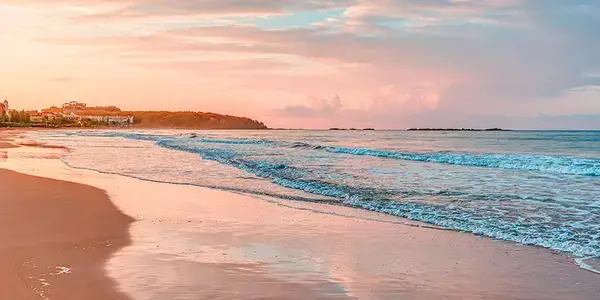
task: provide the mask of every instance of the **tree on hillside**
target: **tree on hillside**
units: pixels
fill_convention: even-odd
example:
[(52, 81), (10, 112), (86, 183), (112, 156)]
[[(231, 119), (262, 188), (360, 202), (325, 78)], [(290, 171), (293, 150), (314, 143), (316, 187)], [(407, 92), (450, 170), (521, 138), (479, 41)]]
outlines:
[(22, 110), (23, 111), (11, 111), (10, 114), (10, 121), (14, 123), (29, 123), (30, 121), (30, 116), (26, 112)]
[(19, 112), (15, 111), (11, 111), (10, 114), (10, 121), (13, 122), (17, 123), (21, 122), (21, 120)]

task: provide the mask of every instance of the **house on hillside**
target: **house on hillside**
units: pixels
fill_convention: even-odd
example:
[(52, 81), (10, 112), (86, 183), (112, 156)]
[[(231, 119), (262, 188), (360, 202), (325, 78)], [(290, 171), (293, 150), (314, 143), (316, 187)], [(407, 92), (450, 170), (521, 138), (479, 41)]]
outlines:
[(68, 111), (79, 110), (85, 110), (87, 106), (87, 104), (85, 103), (80, 103), (76, 101), (70, 101), (72, 102), (65, 103), (62, 105), (63, 111), (70, 110)]
[(36, 123), (42, 123), (47, 121), (43, 114), (37, 111), (27, 111), (26, 113), (28, 114), (31, 122)]
[(81, 116), (78, 115), (73, 113), (66, 114), (64, 113), (60, 113), (60, 117), (61, 117), (65, 120), (73, 122), (80, 122), (81, 120)]
[(108, 117), (108, 123), (111, 124), (124, 124), (122, 125), (129, 124), (134, 124), (134, 117), (132, 116), (112, 116)]
[(61, 117), (59, 113), (55, 113), (47, 111), (43, 111), (41, 114), (43, 119), (49, 121), (54, 121), (60, 118)]
[(134, 124), (135, 120), (133, 116), (81, 116), (82, 120), (90, 120), (94, 121), (108, 124), (113, 125), (127, 125)]
[(70, 121), (76, 121), (81, 119), (82, 118), (78, 115), (74, 113), (60, 113), (59, 115), (63, 118)]

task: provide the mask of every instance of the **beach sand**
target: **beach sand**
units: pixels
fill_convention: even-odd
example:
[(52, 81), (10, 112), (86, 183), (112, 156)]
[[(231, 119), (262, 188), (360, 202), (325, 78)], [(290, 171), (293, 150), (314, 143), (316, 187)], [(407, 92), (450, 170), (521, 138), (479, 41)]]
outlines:
[(19, 131), (10, 130), (6, 130), (2, 129), (4, 130), (0, 130), (0, 150), (3, 149), (7, 149), (14, 148), (18, 147), (18, 146), (11, 143), (11, 142), (14, 137), (18, 132)]
[[(578, 267), (569, 256), (545, 249), (479, 237), (471, 234), (413, 226), (418, 224), (390, 216), (347, 208), (251, 196), (198, 187), (151, 182), (120, 176), (70, 168), (57, 159), (64, 149), (22, 147), (5, 150), (8, 158), (0, 161), (0, 167), (31, 175), (36, 175), (66, 181), (58, 181), (2, 171), (0, 179), (11, 181), (11, 195), (18, 191), (27, 195), (31, 202), (3, 199), (0, 214), (3, 239), (13, 245), (2, 249), (13, 256), (2, 256), (4, 285), (0, 299), (29, 299), (24, 296), (45, 286), (45, 299), (125, 299), (124, 295), (116, 292), (115, 287), (133, 299), (171, 300), (226, 299), (600, 299), (600, 276)], [(61, 267), (70, 267), (69, 274), (52, 275), (60, 272)], [(20, 272), (10, 272), (11, 262)], [(135, 219), (134, 223), (119, 210)], [(126, 231), (129, 225), (130, 244)]]
[[(119, 211), (113, 204), (103, 190), (80, 184), (26, 175), (0, 168), (0, 252), (0, 299), (12, 300), (27, 299), (129, 299), (116, 289), (114, 281), (105, 275), (104, 265), (111, 255), (129, 243), (128, 227), (133, 220)], [(17, 147), (4, 140), (0, 142), (0, 148), (4, 149)]]

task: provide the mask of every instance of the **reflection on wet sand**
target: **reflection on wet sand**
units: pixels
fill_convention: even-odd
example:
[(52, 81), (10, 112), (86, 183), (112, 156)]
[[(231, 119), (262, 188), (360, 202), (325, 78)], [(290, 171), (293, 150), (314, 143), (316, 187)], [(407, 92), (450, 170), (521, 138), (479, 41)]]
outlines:
[[(35, 157), (35, 153), (55, 153), (61, 149), (9, 148), (8, 159), (0, 166), (27, 173), (79, 182), (106, 190), (112, 201), (124, 212), (137, 220), (130, 227), (132, 244), (116, 253), (106, 266), (107, 273), (118, 282), (120, 289), (136, 299), (442, 299), (596, 299), (600, 291), (597, 275), (577, 267), (569, 257), (543, 249), (509, 243), (457, 232), (399, 225), (395, 223), (368, 220), (374, 218), (386, 220), (387, 216), (324, 205), (286, 202), (284, 206), (245, 195), (189, 186), (162, 184), (68, 168), (57, 159), (43, 160)], [(304, 209), (295, 209), (288, 206), (297, 206)]]

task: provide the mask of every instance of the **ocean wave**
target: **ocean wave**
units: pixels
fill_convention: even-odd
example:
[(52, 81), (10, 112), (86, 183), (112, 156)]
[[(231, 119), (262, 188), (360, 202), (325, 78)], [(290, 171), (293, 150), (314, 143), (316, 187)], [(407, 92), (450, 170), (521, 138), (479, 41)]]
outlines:
[(251, 195), (266, 202), (293, 209), (310, 211), (315, 213), (333, 215), (349, 218), (365, 220), (386, 223), (396, 224), (413, 227), (424, 228), (439, 230), (454, 230), (447, 228), (441, 227), (426, 223), (396, 220), (392, 220), (374, 217), (368, 217), (319, 209), (296, 206), (281, 202), (281, 200), (322, 204), (337, 206), (347, 206), (338, 200), (329, 200), (321, 198), (313, 198), (265, 192), (255, 190), (229, 187), (216, 185), (212, 185), (188, 182), (173, 181), (152, 179), (139, 175), (135, 175), (118, 172), (110, 172), (97, 168), (84, 167), (75, 165), (69, 162), (62, 157), (62, 162), (67, 166), (74, 169), (84, 170), (96, 172), (104, 174), (116, 175), (139, 180), (151, 182), (177, 185), (194, 186), (219, 190), (229, 192), (246, 194)]
[(140, 180), (151, 182), (171, 184), (179, 185), (194, 186), (215, 189), (232, 192), (241, 193), (260, 196), (264, 196), (287, 200), (313, 203), (334, 204), (341, 201), (336, 200), (332, 200), (289, 195), (255, 190), (217, 185), (203, 184), (195, 182), (187, 182), (163, 180), (149, 178), (138, 174), (134, 175), (121, 172), (112, 172), (101, 169), (75, 165), (63, 157), (61, 159), (66, 166), (75, 169), (84, 170), (97, 172), (103, 174), (117, 175)]
[(328, 147), (324, 146), (316, 145), (312, 145), (307, 143), (299, 142), (291, 142), (293, 143), (284, 144), (284, 146), (291, 148), (298, 148), (307, 149), (318, 150), (325, 149)]
[[(402, 187), (391, 189), (384, 187), (349, 186), (355, 181), (344, 182), (316, 177), (313, 168), (301, 165), (295, 166), (268, 159), (262, 158), (264, 148), (238, 147), (233, 143), (204, 141), (200, 137), (143, 135), (128, 133), (116, 133), (115, 136), (143, 140), (154, 140), (159, 147), (197, 154), (203, 158), (240, 169), (284, 187), (334, 199), (326, 203), (379, 212), (436, 225), (451, 229), (529, 245), (536, 245), (570, 253), (580, 256), (600, 256), (600, 226), (592, 213), (589, 220), (551, 220), (551, 209), (562, 204), (555, 199), (526, 195), (490, 193), (482, 194), (475, 191), (446, 189), (436, 190), (414, 190)], [(592, 159), (554, 156), (503, 154), (481, 154), (444, 152), (422, 153), (407, 153), (367, 149), (317, 146), (299, 142), (269, 142), (264, 145), (281, 147), (309, 149), (334, 153), (470, 166), (536, 171), (562, 174), (600, 176), (600, 161)], [(522, 216), (508, 214), (503, 205), (481, 209), (458, 203), (454, 205), (453, 200), (485, 203), (515, 200), (548, 204), (547, 211), (526, 220)], [(206, 186), (234, 191), (290, 199), (286, 195), (270, 194), (248, 188), (236, 189)], [(443, 198), (451, 203), (417, 201), (433, 197)], [(308, 198), (296, 198), (291, 200), (316, 202)]]
[[(285, 187), (303, 191), (317, 195), (340, 199), (341, 203), (331, 203), (383, 213), (441, 226), (452, 229), (529, 245), (536, 245), (583, 256), (600, 255), (600, 226), (583, 228), (566, 224), (539, 222), (510, 221), (497, 214), (493, 214), (455, 206), (448, 206), (408, 201), (389, 200), (400, 192), (407, 196), (455, 196), (464, 195), (469, 198), (477, 195), (462, 194), (456, 191), (445, 190), (428, 192), (416, 191), (393, 191), (379, 188), (354, 187), (312, 179), (306, 179), (301, 168), (267, 163), (240, 158), (235, 152), (222, 149), (207, 148), (197, 144), (183, 143), (179, 140), (162, 139), (158, 142), (158, 146), (197, 154), (205, 159), (212, 160), (241, 169), (245, 171), (270, 180), (274, 183)], [(479, 195), (488, 199), (498, 201), (503, 196)], [(505, 195), (506, 199), (511, 199), (512, 195)], [(543, 199), (528, 199), (538, 201), (546, 201)]]
[(362, 148), (356, 148), (316, 145), (300, 142), (286, 143), (282, 145), (289, 148), (298, 148), (310, 150), (323, 150), (332, 153), (361, 156), (365, 156), (412, 161), (479, 167), (528, 171), (535, 171), (547, 173), (590, 176), (600, 176), (600, 159), (563, 156), (516, 154), (480, 153), (438, 152), (424, 153), (418, 153)]
[[(586, 270), (600, 275), (600, 257), (579, 257), (575, 259), (575, 263), (581, 267), (581, 268)], [(591, 264), (596, 263), (593, 265)]]
[[(205, 138), (192, 133), (193, 134), (180, 134), (176, 135), (176, 138), (193, 140), (194, 142), (201, 143), (225, 144), (240, 145), (262, 145), (277, 144), (272, 141), (256, 139), (219, 139)], [(138, 140), (157, 141), (164, 138), (170, 139), (174, 138), (172, 136), (151, 134), (139, 133), (117, 132), (104, 132), (100, 131), (96, 132), (92, 131), (81, 131), (76, 133), (76, 135), (85, 136), (108, 137), (119, 137)]]
[(91, 137), (118, 137), (137, 140), (156, 141), (162, 138), (169, 137), (165, 135), (148, 134), (144, 133), (118, 132), (94, 131), (78, 131), (76, 132), (67, 133), (67, 135), (73, 135)]
[(275, 142), (264, 140), (241, 139), (215, 139), (201, 138), (191, 135), (193, 136), (188, 136), (189, 139), (194, 139), (194, 141), (202, 143), (226, 144), (241, 145), (259, 145), (263, 144), (267, 145), (271, 144), (275, 144)]
[(484, 153), (480, 154), (470, 153), (441, 152), (423, 153), (410, 153), (386, 151), (359, 148), (327, 147), (325, 151), (335, 153), (396, 159), (412, 161), (427, 162), (468, 166), (507, 169), (529, 171), (536, 171), (549, 173), (592, 176), (600, 176), (600, 159), (571, 157), (565, 156), (554, 156), (515, 154), (494, 154)]
[(598, 243), (600, 239), (599, 226), (585, 230), (578, 230), (570, 226), (564, 226), (564, 224), (557, 224), (553, 227), (547, 226), (520, 226), (512, 222), (508, 222), (496, 216), (479, 216), (471, 212), (462, 211), (458, 208), (453, 210), (441, 209), (435, 206), (411, 202), (379, 201), (345, 200), (344, 205), (393, 215), (437, 225), (457, 230), (508, 241), (511, 241), (527, 245), (534, 245), (574, 254), (578, 256), (600, 256), (600, 247)]
[[(362, 156), (367, 156), (392, 159), (466, 166), (542, 172), (556, 174), (591, 176), (600, 176), (600, 159), (578, 157), (522, 154), (476, 153), (441, 152), (418, 153), (380, 150), (376, 149), (343, 147), (316, 145), (300, 142), (278, 142), (261, 139), (213, 139), (196, 136), (187, 136), (188, 140), (198, 143), (204, 143), (242, 145), (259, 145), (280, 146), (290, 148), (297, 148), (313, 150), (322, 150), (331, 153)], [(91, 136), (120, 137), (139, 140), (159, 141), (163, 139), (173, 139), (173, 137), (161, 135), (120, 132), (79, 132), (80, 135)]]
[(579, 132), (555, 132), (551, 135), (542, 133), (537, 133), (536, 135), (530, 134), (518, 135), (506, 136), (505, 139), (507, 140), (524, 141), (538, 141), (561, 142), (598, 142), (600, 139), (600, 131), (581, 131)]

